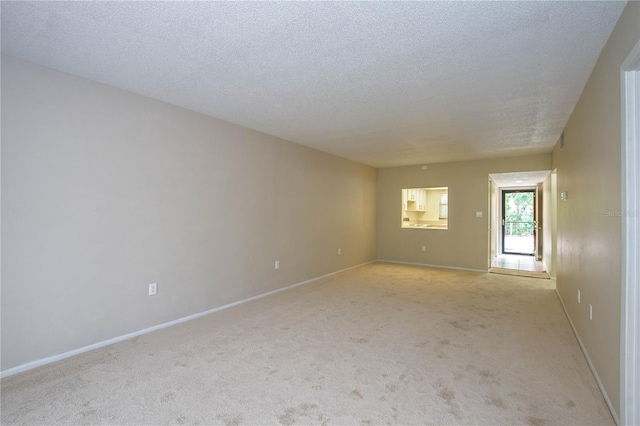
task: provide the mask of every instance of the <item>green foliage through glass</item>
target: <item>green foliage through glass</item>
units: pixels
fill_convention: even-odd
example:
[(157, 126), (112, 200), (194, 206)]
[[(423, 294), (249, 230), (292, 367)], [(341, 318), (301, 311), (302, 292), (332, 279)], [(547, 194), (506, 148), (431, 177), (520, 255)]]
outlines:
[(534, 227), (534, 192), (514, 192), (514, 193), (504, 193), (504, 209), (505, 235), (511, 235), (524, 236), (533, 235)]

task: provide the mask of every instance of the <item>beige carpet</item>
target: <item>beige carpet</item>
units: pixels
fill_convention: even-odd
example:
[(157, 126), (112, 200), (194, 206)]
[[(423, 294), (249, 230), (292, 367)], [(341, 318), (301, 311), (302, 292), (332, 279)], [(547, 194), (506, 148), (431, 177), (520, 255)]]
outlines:
[(380, 263), (366, 266), (202, 318), (4, 379), (1, 383), (1, 424), (338, 424), (359, 425), (382, 424), (424, 424), (545, 425), (614, 424), (552, 288), (553, 281), (483, 273), (446, 270)]

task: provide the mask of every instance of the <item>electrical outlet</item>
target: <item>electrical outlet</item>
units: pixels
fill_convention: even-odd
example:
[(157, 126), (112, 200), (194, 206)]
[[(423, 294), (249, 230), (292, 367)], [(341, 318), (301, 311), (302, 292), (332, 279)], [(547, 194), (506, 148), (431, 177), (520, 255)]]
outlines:
[(148, 285), (148, 294), (149, 296), (156, 295), (157, 293), (157, 283), (152, 283)]
[(275, 268), (277, 271), (280, 267), (280, 265), (279, 260), (276, 260), (275, 263)]
[(424, 245), (423, 244), (421, 249), (423, 253), (424, 252), (426, 251), (426, 246)]
[(341, 255), (341, 248), (338, 248), (337, 253), (339, 255)]
[(581, 302), (581, 294), (580, 290), (577, 290), (577, 301), (579, 305)]

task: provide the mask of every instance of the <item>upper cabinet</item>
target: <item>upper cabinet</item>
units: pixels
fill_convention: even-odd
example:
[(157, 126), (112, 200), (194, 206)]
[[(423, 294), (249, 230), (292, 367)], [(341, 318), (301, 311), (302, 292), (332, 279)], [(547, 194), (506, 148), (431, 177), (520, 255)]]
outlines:
[(426, 211), (426, 197), (427, 199), (426, 191), (423, 189), (417, 189), (416, 211), (420, 211), (422, 212)]
[(421, 188), (409, 188), (402, 190), (402, 210), (412, 212), (423, 212), (427, 207), (426, 202), (427, 196), (425, 190)]
[(427, 205), (427, 194), (425, 189), (421, 188), (411, 188), (407, 189), (402, 189), (402, 211), (415, 211), (422, 212), (426, 211)]

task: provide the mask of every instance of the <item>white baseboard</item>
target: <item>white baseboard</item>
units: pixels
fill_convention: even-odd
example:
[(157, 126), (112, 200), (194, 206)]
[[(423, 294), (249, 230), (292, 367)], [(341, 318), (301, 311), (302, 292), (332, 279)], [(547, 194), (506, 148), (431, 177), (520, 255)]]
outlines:
[(300, 286), (307, 284), (353, 269), (372, 263), (377, 262), (374, 260), (367, 262), (304, 281), (245, 299), (222, 306), (164, 323), (123, 335), (89, 345), (53, 356), (34, 361), (1, 371), (0, 378), (4, 378), (77, 355), (107, 346), (115, 344), (135, 337), (195, 319), (227, 309), (252, 301), (272, 295)]
[(486, 273), (489, 271), (486, 269), (476, 269), (456, 267), (439, 265), (409, 262), (390, 260), (379, 259), (376, 261), (381, 262), (399, 264), (419, 266), (437, 268), (468, 271), (477, 272), (482, 272)]
[(582, 341), (569, 315), (563, 300), (556, 287), (555, 292), (560, 301), (566, 317), (567, 318), (575, 336), (584, 355), (592, 373), (602, 394), (616, 425), (620, 424), (618, 415), (616, 410), (613, 406), (603, 385), (596, 370)]

